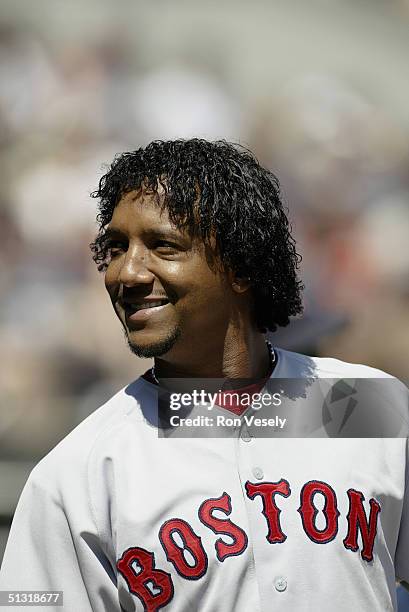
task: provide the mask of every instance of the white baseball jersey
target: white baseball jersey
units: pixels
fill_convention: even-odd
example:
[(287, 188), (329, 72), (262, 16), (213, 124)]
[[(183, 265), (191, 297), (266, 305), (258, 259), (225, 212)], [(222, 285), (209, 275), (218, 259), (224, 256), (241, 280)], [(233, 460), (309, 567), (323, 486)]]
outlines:
[[(264, 438), (251, 437), (245, 427), (234, 427), (229, 438), (164, 438), (158, 437), (156, 387), (141, 377), (89, 416), (41, 461), (32, 472), (18, 503), (0, 575), (0, 589), (64, 591), (64, 608), (70, 612), (106, 612), (167, 609), (177, 612), (232, 612), (328, 610), (370, 612), (396, 610), (395, 577), (409, 582), (409, 498), (407, 471), (407, 438), (324, 439)], [(388, 377), (380, 371), (331, 359), (317, 359), (277, 349), (277, 364), (272, 376), (278, 378), (313, 376), (327, 378)], [(393, 402), (406, 402), (406, 389), (402, 384)]]

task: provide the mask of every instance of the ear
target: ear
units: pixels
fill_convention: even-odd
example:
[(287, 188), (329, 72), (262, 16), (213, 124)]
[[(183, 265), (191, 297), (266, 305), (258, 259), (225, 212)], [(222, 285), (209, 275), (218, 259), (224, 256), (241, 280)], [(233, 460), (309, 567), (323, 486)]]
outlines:
[(243, 293), (247, 291), (251, 286), (251, 279), (248, 277), (243, 276), (233, 273), (231, 273), (231, 283), (233, 290), (237, 293)]

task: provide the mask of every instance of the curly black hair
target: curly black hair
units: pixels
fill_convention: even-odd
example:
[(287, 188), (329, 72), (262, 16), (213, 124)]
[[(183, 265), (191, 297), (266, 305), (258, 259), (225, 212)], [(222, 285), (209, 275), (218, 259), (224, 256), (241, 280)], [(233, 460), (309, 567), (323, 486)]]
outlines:
[[(289, 318), (302, 312), (301, 293), (303, 286), (296, 273), (302, 258), (297, 254), (289, 223), (282, 204), (278, 179), (269, 171), (262, 167), (252, 153), (244, 147), (221, 140), (214, 142), (194, 138), (187, 140), (155, 141), (143, 148), (117, 155), (106, 174), (100, 180), (98, 189), (90, 195), (100, 200), (97, 218), (99, 225), (98, 235), (90, 247), (99, 270), (105, 271), (108, 261), (108, 251), (104, 237), (106, 228), (112, 217), (115, 206), (125, 193), (144, 187), (153, 192), (167, 209), (171, 220), (179, 227), (187, 228), (192, 235), (198, 235), (209, 246), (211, 237), (215, 238), (213, 246), (222, 264), (243, 277), (250, 278), (255, 305), (256, 321), (260, 331), (274, 330), (289, 323)], [(159, 186), (166, 195), (160, 200), (158, 196)]]

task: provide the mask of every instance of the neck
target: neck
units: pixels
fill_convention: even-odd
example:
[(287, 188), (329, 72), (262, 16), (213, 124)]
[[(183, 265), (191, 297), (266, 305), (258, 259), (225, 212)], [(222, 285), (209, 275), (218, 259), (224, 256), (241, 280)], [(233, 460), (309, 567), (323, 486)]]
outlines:
[(213, 343), (208, 342), (201, 345), (195, 345), (193, 354), (179, 356), (168, 354), (162, 358), (155, 359), (155, 377), (160, 378), (217, 378), (259, 380), (267, 376), (270, 368), (271, 359), (264, 335), (253, 329), (246, 334), (240, 333), (240, 329), (232, 329), (225, 337)]

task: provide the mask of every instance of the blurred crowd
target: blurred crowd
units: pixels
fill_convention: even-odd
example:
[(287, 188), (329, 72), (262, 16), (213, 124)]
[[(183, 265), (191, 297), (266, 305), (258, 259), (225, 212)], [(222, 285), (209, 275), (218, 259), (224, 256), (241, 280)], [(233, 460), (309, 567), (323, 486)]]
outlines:
[(273, 336), (273, 342), (283, 347), (372, 365), (405, 379), (408, 373), (409, 329), (409, 253), (406, 245), (409, 228), (409, 165), (407, 128), (353, 82), (314, 70), (292, 78), (273, 96), (255, 98), (250, 108), (210, 67), (194, 67), (180, 56), (149, 70), (138, 70), (126, 39), (118, 36), (50, 46), (42, 37), (23, 27), (6, 23), (0, 26), (0, 172), (2, 188), (0, 206), (0, 257), (1, 285), (0, 339), (3, 351), (1, 378), (0, 458), (38, 458), (79, 421), (122, 386), (144, 371), (148, 364), (129, 355), (88, 248), (96, 230), (94, 201), (88, 196), (116, 152), (134, 149), (152, 139), (197, 136), (232, 139), (249, 147), (279, 178), (303, 261), (300, 272), (305, 284), (305, 317)]

